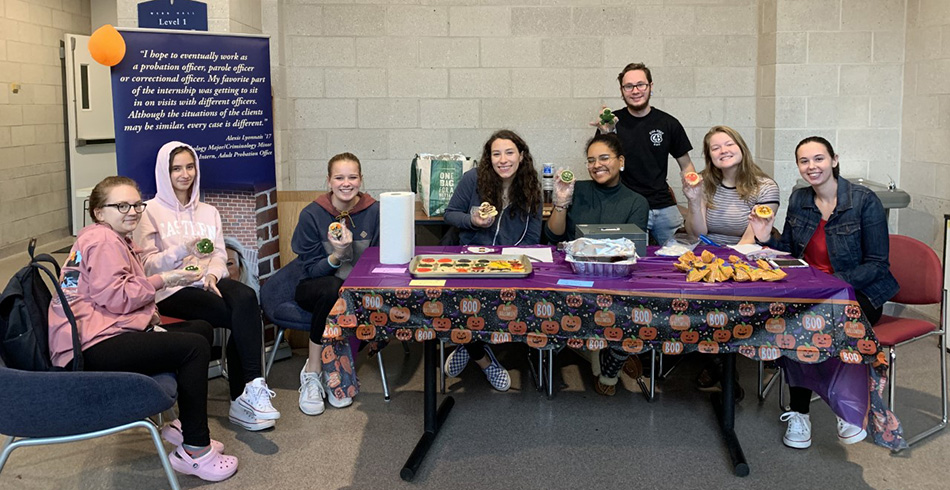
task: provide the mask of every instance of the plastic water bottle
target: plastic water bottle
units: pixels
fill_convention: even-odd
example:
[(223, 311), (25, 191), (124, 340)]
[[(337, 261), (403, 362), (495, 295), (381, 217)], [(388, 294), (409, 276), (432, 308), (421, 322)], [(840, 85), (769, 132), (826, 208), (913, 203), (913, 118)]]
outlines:
[(542, 180), (543, 199), (545, 204), (552, 203), (553, 198), (554, 180), (554, 163), (543, 163)]

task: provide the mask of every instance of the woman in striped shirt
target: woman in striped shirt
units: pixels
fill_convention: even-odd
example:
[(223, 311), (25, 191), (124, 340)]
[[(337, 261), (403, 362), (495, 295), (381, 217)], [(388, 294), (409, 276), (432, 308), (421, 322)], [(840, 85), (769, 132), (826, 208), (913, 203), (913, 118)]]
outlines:
[[(749, 217), (754, 207), (761, 204), (768, 205), (775, 214), (779, 204), (780, 195), (778, 185), (762, 171), (754, 162), (749, 148), (739, 133), (730, 127), (719, 125), (710, 129), (704, 137), (703, 148), (705, 167), (701, 173), (702, 181), (689, 185), (684, 175), (683, 189), (688, 201), (688, 212), (686, 220), (686, 231), (693, 236), (705, 235), (712, 241), (723, 246), (739, 244), (754, 243), (755, 235), (749, 222)], [(695, 380), (699, 388), (710, 388), (719, 382), (721, 377), (721, 359), (710, 359)], [(744, 392), (737, 382), (737, 402), (744, 397)]]
[(749, 216), (754, 207), (761, 204), (768, 205), (775, 213), (778, 207), (780, 197), (778, 185), (754, 163), (751, 152), (740, 134), (732, 128), (720, 125), (710, 129), (704, 137), (703, 150), (706, 165), (701, 174), (703, 180), (690, 186), (684, 177), (683, 189), (688, 201), (688, 212), (686, 222), (687, 231), (693, 236), (705, 235), (711, 240), (722, 245), (754, 243), (754, 234), (749, 225)]

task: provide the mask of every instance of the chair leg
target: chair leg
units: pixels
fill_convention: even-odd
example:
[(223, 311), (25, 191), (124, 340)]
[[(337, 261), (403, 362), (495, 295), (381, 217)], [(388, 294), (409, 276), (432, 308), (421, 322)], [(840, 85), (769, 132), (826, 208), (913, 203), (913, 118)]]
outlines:
[(895, 395), (896, 373), (896, 350), (894, 346), (890, 346), (889, 349), (889, 358), (888, 381), (888, 407), (893, 413), (895, 410)]
[(388, 385), (388, 381), (382, 356), (382, 350), (377, 351), (376, 355), (379, 367), (382, 385), (384, 396), (384, 401), (390, 401), (390, 393)]
[(786, 404), (785, 400), (786, 386), (784, 375), (784, 371), (780, 368), (776, 372), (775, 376), (779, 377), (778, 378), (778, 394), (779, 392), (778, 401), (780, 410), (784, 412), (790, 411), (790, 404)]
[(271, 369), (273, 363), (276, 357), (278, 350), (276, 347), (282, 341), (285, 329), (278, 327), (278, 332), (275, 341), (275, 347), (272, 351), (265, 365), (265, 370), (264, 375), (265, 379), (266, 379)]
[(172, 489), (173, 490), (180, 490), (179, 482), (170, 464), (168, 454), (165, 453), (165, 449), (158, 430), (154, 425), (150, 424), (147, 428), (154, 443), (167, 478)]
[(444, 368), (445, 364), (445, 348), (446, 348), (444, 340), (440, 339), (439, 341), (440, 345), (439, 354), (440, 352), (440, 360), (439, 369), (440, 375), (441, 393), (445, 395), (446, 389), (446, 376)]
[(5, 436), (5, 439), (2, 445), (2, 452), (0, 452), (0, 472), (1, 472), (10, 454), (15, 447), (11, 445), (14, 441), (15, 437), (11, 436)]
[(780, 378), (781, 370), (777, 369), (775, 373), (772, 374), (768, 381), (765, 381), (765, 366), (764, 361), (759, 361), (757, 371), (759, 393), (758, 394), (759, 401), (764, 401)]
[(221, 375), (227, 380), (229, 376), (227, 369), (227, 343), (229, 339), (230, 332), (231, 331), (227, 329), (223, 329), (224, 331), (222, 338), (221, 352), (220, 365), (221, 371)]
[(651, 371), (649, 391), (648, 402), (654, 401), (655, 397), (655, 391), (656, 381), (657, 375), (655, 374), (657, 371), (657, 349), (651, 349)]

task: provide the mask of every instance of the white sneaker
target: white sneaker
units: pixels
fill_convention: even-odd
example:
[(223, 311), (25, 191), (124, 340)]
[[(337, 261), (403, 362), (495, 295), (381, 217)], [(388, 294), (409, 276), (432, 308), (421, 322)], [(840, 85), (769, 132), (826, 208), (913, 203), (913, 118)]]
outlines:
[(780, 420), (789, 423), (785, 434), (783, 438), (783, 443), (790, 448), (803, 449), (810, 447), (811, 443), (811, 430), (810, 415), (792, 411), (781, 414)]
[(334, 393), (334, 389), (340, 385), (340, 377), (339, 373), (332, 373), (324, 371), (322, 378), (324, 388), (329, 404), (335, 408), (344, 408), (352, 404), (352, 398), (347, 396), (339, 397)]
[(322, 414), (325, 410), (324, 398), (325, 394), (320, 378), (320, 373), (306, 372), (306, 362), (300, 373), (300, 383), (298, 404), (301, 411), (308, 415), (317, 415)]
[(251, 408), (239, 401), (241, 397), (231, 402), (229, 412), (229, 420), (233, 423), (240, 426), (249, 431), (258, 431), (270, 428), (275, 426), (275, 419), (260, 419), (255, 416), (255, 411)]
[(244, 392), (234, 401), (240, 404), (242, 408), (246, 408), (253, 411), (254, 418), (262, 420), (275, 420), (280, 418), (280, 412), (273, 407), (270, 400), (275, 396), (275, 392), (269, 389), (264, 379), (259, 377), (246, 384)]
[(839, 441), (844, 444), (848, 445), (857, 443), (864, 440), (867, 435), (867, 431), (860, 427), (849, 423), (838, 417), (837, 420), (837, 430)]

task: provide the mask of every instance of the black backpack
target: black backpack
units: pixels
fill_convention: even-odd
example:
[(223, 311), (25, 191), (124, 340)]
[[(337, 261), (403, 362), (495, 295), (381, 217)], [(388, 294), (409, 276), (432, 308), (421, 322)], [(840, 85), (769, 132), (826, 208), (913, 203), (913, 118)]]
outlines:
[[(34, 255), (36, 239), (32, 238), (28, 246), (28, 252), (31, 259), (29, 264), (17, 272), (10, 280), (0, 296), (0, 358), (7, 367), (31, 371), (47, 371), (57, 369), (52, 366), (49, 348), (49, 336), (48, 313), (52, 296), (42, 276), (41, 271), (50, 279), (64, 307), (64, 311), (71, 325), (74, 357), (72, 370), (82, 370), (82, 357), (76, 320), (70, 308), (67, 300), (59, 284), (60, 266), (50, 254)], [(52, 264), (55, 274), (47, 267), (41, 263)]]

